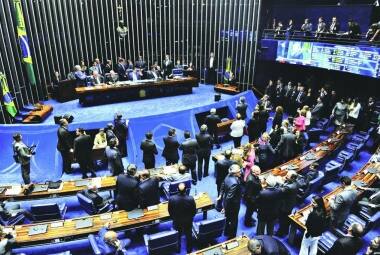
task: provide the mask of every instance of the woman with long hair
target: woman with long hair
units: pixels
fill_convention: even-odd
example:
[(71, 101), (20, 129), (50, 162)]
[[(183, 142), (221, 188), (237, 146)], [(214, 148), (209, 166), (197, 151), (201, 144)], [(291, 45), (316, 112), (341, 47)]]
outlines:
[(281, 125), (283, 120), (283, 107), (281, 106), (277, 106), (275, 110), (275, 114), (273, 118), (272, 125), (272, 130), (275, 130), (277, 125), (278, 128), (282, 126)]
[(256, 156), (255, 154), (255, 150), (252, 144), (250, 143), (249, 143), (244, 146), (242, 161), (243, 159), (242, 165), (244, 169), (244, 176), (243, 180), (246, 181), (247, 178), (251, 171), (251, 167), (254, 165)]
[(300, 255), (316, 255), (318, 251), (318, 242), (322, 234), (325, 230), (327, 226), (327, 214), (323, 198), (319, 196), (314, 196), (312, 199), (312, 210), (308, 216), (306, 222), (306, 230), (303, 237), (300, 250)]

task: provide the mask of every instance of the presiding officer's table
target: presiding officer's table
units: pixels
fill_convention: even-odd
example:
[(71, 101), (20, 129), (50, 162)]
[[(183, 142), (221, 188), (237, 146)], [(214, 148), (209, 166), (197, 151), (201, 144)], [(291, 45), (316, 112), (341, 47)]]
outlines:
[[(111, 222), (110, 229), (117, 230), (127, 230), (171, 220), (168, 211), (168, 202), (161, 203), (151, 210), (145, 209), (143, 214), (140, 218), (130, 219), (128, 217), (128, 212), (122, 210), (113, 212), (78, 218), (34, 224), (18, 225), (13, 228), (16, 234), (16, 246), (23, 246), (55, 242), (61, 242), (74, 240), (80, 237), (86, 237), (90, 234), (96, 234), (106, 223)], [(203, 212), (205, 218), (207, 216), (207, 211), (214, 208), (214, 203), (207, 193), (201, 193), (194, 197), (195, 198), (197, 213)], [(92, 218), (92, 226), (83, 228), (77, 228), (76, 225), (78, 220)], [(45, 233), (29, 235), (29, 231), (34, 228), (38, 228), (39, 225), (47, 225), (47, 229)]]
[(206, 248), (189, 254), (192, 255), (198, 255), (217, 254), (240, 255), (246, 255), (250, 254), (247, 247), (250, 239), (247, 236), (243, 235), (221, 243)]
[(140, 80), (136, 82), (129, 81), (119, 82), (111, 85), (103, 84), (87, 87), (79, 87), (75, 89), (78, 96), (80, 104), (85, 105), (96, 105), (116, 102), (137, 100), (141, 99), (161, 97), (185, 94), (192, 94), (192, 87), (198, 87), (198, 79), (193, 77), (182, 77), (178, 78), (165, 80)]

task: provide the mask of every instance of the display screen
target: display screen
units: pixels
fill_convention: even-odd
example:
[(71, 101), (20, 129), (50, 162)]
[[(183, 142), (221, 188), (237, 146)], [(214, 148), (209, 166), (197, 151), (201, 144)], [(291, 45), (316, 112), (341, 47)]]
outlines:
[(376, 78), (380, 78), (380, 48), (364, 46), (339, 45), (327, 43), (315, 42), (290, 41), (278, 41), (278, 44), (276, 61), (284, 63), (296, 64), (316, 67), (352, 73)]

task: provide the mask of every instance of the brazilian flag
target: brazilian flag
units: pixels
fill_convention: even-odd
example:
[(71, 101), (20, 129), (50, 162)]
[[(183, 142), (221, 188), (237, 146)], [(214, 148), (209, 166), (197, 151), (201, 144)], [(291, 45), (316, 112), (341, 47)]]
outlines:
[(22, 53), (22, 59), (25, 66), (27, 72), (27, 76), (30, 83), (30, 84), (34, 85), (36, 84), (36, 80), (34, 72), (32, 60), (30, 46), (29, 48), (28, 38), (26, 33), (26, 29), (24, 19), (21, 0), (14, 0), (15, 9), (17, 25), (17, 33)]
[(17, 114), (17, 109), (13, 101), (13, 99), (8, 87), (6, 76), (4, 74), (0, 73), (0, 84), (2, 89), (3, 101), (5, 106), (8, 113), (13, 117)]

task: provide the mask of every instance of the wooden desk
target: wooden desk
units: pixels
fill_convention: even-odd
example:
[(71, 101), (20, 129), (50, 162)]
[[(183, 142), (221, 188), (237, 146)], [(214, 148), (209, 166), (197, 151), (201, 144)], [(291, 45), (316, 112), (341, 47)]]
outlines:
[(173, 79), (156, 81), (150, 80), (144, 80), (131, 84), (131, 81), (120, 82), (115, 85), (109, 85), (105, 84), (89, 87), (79, 87), (75, 89), (79, 98), (79, 102), (83, 105), (95, 105), (116, 102), (137, 100), (140, 99), (152, 98), (170, 96), (182, 94), (188, 94), (192, 93), (192, 87), (198, 87), (198, 79), (193, 77), (184, 77), (179, 79)]
[(230, 127), (233, 122), (234, 122), (234, 119), (230, 119), (227, 121), (221, 122), (217, 124), (218, 136), (223, 136), (228, 135), (231, 131)]
[[(118, 211), (85, 217), (84, 218), (93, 218), (93, 226), (88, 228), (76, 229), (75, 225), (75, 221), (82, 218), (77, 218), (59, 221), (52, 221), (55, 222), (63, 222), (63, 226), (54, 228), (50, 226), (52, 222), (46, 222), (37, 224), (15, 225), (16, 239), (16, 246), (23, 246), (53, 242), (60, 242), (72, 240), (81, 237), (86, 237), (91, 233), (96, 234), (107, 222), (111, 222), (110, 228), (116, 230), (127, 230), (159, 223), (161, 222), (170, 220), (168, 209), (168, 202), (164, 202), (158, 205), (158, 209), (149, 211), (145, 208), (143, 217), (136, 219), (128, 219), (128, 212), (124, 211)], [(196, 206), (198, 214), (202, 212), (207, 218), (207, 211), (214, 208), (214, 203), (207, 193), (201, 193), (196, 201)], [(29, 236), (28, 233), (31, 226), (48, 224), (48, 228), (46, 233)], [(112, 218), (108, 219), (102, 218), (110, 214)]]
[(60, 102), (65, 102), (73, 100), (78, 99), (78, 97), (75, 91), (76, 85), (76, 80), (70, 80), (66, 79), (68, 80), (63, 80), (58, 82), (57, 85), (54, 86), (56, 93), (56, 97), (59, 103)]
[[(95, 161), (100, 160), (104, 160), (106, 159), (105, 154), (105, 148), (93, 148), (92, 151), (92, 160)], [(72, 153), (74, 152), (70, 153), (71, 158), (71, 162), (77, 162), (74, 159), (74, 153)]]
[[(294, 241), (297, 229), (303, 231), (307, 230), (305, 225), (307, 217), (312, 209), (311, 203), (293, 214), (289, 215), (289, 217), (291, 220), (291, 225), (289, 237), (289, 242), (294, 244)], [(373, 163), (369, 162), (359, 170), (352, 178), (353, 181), (361, 181), (366, 183), (366, 187), (371, 186), (377, 179), (376, 174), (368, 173), (367, 169), (372, 168), (376, 168), (380, 170), (380, 163)], [(329, 201), (332, 197), (338, 195), (342, 190), (341, 186), (335, 189), (323, 197), (327, 211), (330, 211)], [(353, 188), (357, 189), (355, 185), (353, 185)]]
[[(247, 247), (250, 239), (247, 236), (243, 235), (244, 236), (234, 238), (230, 240), (215, 245), (195, 252), (190, 253), (190, 255), (202, 255), (211, 250), (219, 248), (222, 250), (223, 254), (236, 255), (246, 255), (250, 254)], [(226, 245), (230, 243), (235, 243), (233, 242), (238, 242), (238, 246), (229, 250), (226, 249)]]
[(53, 107), (50, 105), (41, 105), (41, 108), (38, 110), (34, 110), (29, 112), (26, 118), (23, 119), (22, 123), (27, 124), (38, 123), (42, 123), (50, 114), (53, 111)]
[(240, 93), (240, 91), (237, 85), (231, 85), (217, 84), (214, 86), (214, 90), (217, 92), (228, 94), (235, 95), (239, 93)]

